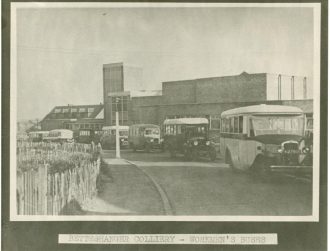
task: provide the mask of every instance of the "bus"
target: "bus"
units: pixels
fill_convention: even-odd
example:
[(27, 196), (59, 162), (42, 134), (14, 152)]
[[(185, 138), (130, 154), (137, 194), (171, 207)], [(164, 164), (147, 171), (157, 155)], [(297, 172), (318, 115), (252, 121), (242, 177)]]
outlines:
[(56, 130), (51, 130), (47, 136), (43, 137), (43, 141), (60, 142), (70, 142), (70, 143), (74, 141), (73, 135), (73, 131), (66, 129), (54, 129)]
[(44, 138), (48, 136), (49, 135), (49, 131), (32, 131), (28, 133), (28, 138), (33, 142), (40, 142), (44, 140)]
[(160, 128), (158, 125), (150, 124), (134, 124), (136, 125), (131, 125), (129, 128), (129, 134), (128, 138), (129, 144), (133, 151), (140, 150), (145, 150), (146, 152), (150, 152), (150, 150), (155, 149), (162, 149), (162, 140), (160, 134)]
[[(103, 149), (114, 149), (116, 146), (116, 126), (104, 126), (102, 129), (103, 132), (100, 141), (101, 145)], [(119, 126), (119, 133), (120, 147), (123, 148), (128, 148), (128, 134), (129, 126)]]
[(103, 133), (103, 131), (91, 129), (80, 129), (74, 133), (75, 135), (75, 140), (78, 144), (79, 143), (89, 144), (93, 142), (96, 144), (98, 144)]
[(204, 118), (178, 118), (176, 119), (166, 119), (164, 122), (164, 141), (165, 149), (170, 152), (171, 157), (175, 157), (177, 153), (182, 154), (188, 160), (193, 160), (199, 157), (206, 157), (213, 161), (216, 159), (216, 151), (214, 142), (211, 141), (209, 135), (209, 123), (208, 119)]
[(312, 164), (308, 157), (311, 150), (305, 143), (305, 115), (301, 109), (293, 106), (273, 105), (265, 105), (263, 104), (237, 108), (225, 111), (221, 115), (220, 144), (220, 152), (226, 163), (230, 165), (233, 169), (259, 171), (264, 171), (297, 172), (295, 171), (310, 172), (312, 169)]

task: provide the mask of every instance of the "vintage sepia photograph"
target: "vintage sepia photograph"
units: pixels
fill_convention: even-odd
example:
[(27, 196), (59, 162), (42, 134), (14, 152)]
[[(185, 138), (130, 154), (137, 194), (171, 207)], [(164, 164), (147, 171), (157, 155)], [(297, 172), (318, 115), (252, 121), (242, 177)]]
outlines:
[(250, 221), (315, 222), (319, 220), (320, 138), (320, 19), (321, 5), (317, 3), (267, 4), (181, 3), (11, 3), (10, 133), (10, 221)]

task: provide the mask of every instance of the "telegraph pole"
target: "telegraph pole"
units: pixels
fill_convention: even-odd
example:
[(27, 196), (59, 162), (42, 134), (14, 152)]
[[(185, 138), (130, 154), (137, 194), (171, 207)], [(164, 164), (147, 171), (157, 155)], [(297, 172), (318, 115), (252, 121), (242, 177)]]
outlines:
[(119, 101), (120, 103), (120, 98), (118, 97), (116, 97), (116, 158), (120, 158), (120, 148), (119, 131), (119, 119), (118, 106)]

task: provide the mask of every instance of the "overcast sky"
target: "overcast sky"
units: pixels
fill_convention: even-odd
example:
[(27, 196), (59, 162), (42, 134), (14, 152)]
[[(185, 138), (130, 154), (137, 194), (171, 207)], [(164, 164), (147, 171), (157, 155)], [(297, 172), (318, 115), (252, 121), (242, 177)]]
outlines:
[(161, 83), (165, 81), (241, 74), (241, 72), (256, 73), (265, 72), (304, 76), (313, 76), (313, 12), (311, 8), (118, 8), (84, 9), (75, 8), (67, 9), (41, 9), (17, 9), (17, 77), (18, 119), (43, 118), (55, 105), (78, 104), (97, 104), (102, 102), (102, 64), (120, 62), (143, 67), (144, 89), (161, 89)]

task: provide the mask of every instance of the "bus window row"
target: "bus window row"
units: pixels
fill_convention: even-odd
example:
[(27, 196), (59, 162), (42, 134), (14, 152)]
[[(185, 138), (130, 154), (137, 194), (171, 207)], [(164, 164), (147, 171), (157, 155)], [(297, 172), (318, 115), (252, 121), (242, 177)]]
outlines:
[(232, 116), (234, 117), (225, 118), (221, 119), (221, 132), (224, 133), (243, 133), (243, 116)]

